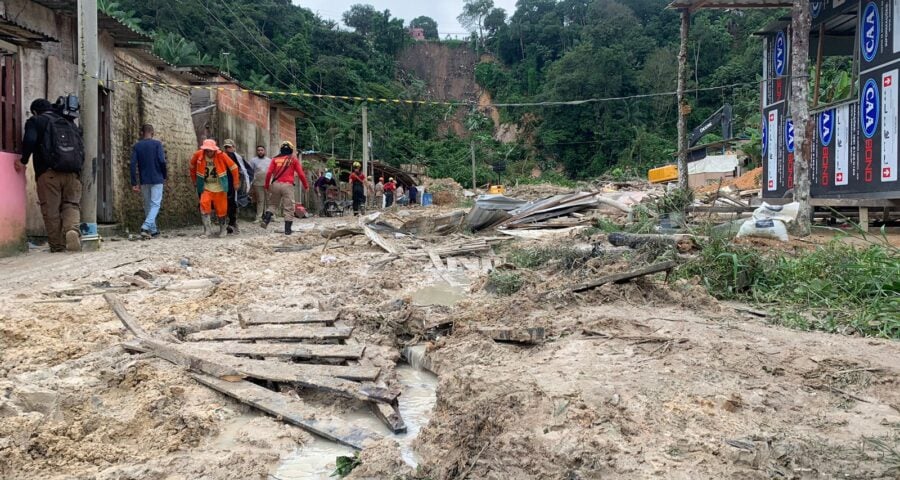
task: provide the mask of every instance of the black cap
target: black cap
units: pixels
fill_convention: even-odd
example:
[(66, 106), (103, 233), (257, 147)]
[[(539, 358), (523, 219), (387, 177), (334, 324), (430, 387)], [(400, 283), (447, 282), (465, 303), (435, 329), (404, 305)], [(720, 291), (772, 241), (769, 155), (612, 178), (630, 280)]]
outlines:
[(48, 100), (43, 98), (40, 98), (33, 101), (30, 106), (30, 111), (36, 114), (39, 114), (48, 111), (52, 109), (52, 105)]

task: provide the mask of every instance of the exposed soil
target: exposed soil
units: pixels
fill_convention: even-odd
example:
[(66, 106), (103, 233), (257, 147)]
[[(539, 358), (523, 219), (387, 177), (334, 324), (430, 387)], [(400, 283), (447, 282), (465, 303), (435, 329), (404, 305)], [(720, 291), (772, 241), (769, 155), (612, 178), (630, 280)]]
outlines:
[[(353, 478), (757, 478), (897, 478), (900, 473), (900, 343), (787, 330), (713, 300), (693, 282), (665, 285), (661, 276), (601, 288), (581, 295), (566, 294), (565, 286), (627, 265), (605, 262), (592, 265), (596, 270), (568, 271), (553, 263), (539, 271), (519, 271), (526, 284), (518, 294), (504, 297), (487, 292), (484, 272), (456, 272), (451, 280), (468, 282), (467, 296), (453, 307), (416, 305), (411, 296), (423, 286), (445, 281), (449, 273), (435, 271), (427, 257), (401, 259), (373, 268), (386, 255), (360, 236), (331, 240), (326, 253), (335, 259), (323, 264), (319, 226), (353, 222), (353, 218), (297, 221), (299, 232), (289, 239), (248, 226), (241, 237), (199, 241), (194, 230), (147, 242), (108, 242), (99, 253), (68, 255), (34, 252), (0, 262), (0, 478), (211, 479), (265, 478), (276, 471), (278, 461), (312, 439), (307, 433), (249, 409), (194, 382), (180, 369), (150, 356), (128, 354), (117, 344), (131, 338), (97, 293), (128, 286), (122, 278), (140, 268), (156, 275), (154, 289), (131, 288), (120, 293), (129, 310), (151, 331), (218, 318), (233, 320), (244, 310), (336, 309), (359, 341), (372, 345), (366, 357), (385, 369), (386, 383), (396, 382), (392, 369), (404, 344), (426, 340), (421, 325), (455, 321), (452, 333), (431, 342), (427, 354), (440, 379), (433, 418), (414, 443), (421, 462), (416, 472), (404, 464), (390, 439), (365, 449)], [(538, 347), (501, 344), (478, 332), (479, 327), (545, 327), (548, 341)], [(359, 410), (358, 403), (300, 391), (308, 406), (329, 415)], [(219, 286), (188, 290), (158, 288), (204, 278), (222, 279)], [(285, 244), (314, 246), (306, 251), (275, 254), (270, 247)], [(447, 237), (398, 241), (406, 246), (441, 244)], [(79, 303), (35, 303), (80, 298)]]

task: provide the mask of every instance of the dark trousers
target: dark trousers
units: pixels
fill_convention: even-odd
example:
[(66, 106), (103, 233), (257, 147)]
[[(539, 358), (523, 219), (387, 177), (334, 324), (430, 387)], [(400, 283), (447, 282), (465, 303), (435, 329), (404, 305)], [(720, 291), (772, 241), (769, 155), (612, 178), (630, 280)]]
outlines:
[(394, 199), (394, 192), (385, 192), (385, 201), (386, 207), (390, 207), (393, 205)]
[(358, 213), (361, 205), (364, 205), (366, 200), (365, 198), (365, 194), (363, 185), (355, 182), (352, 188), (352, 193), (353, 209), (354, 213)]
[(233, 193), (229, 191), (228, 198), (228, 225), (232, 227), (237, 225), (237, 206), (236, 199)]

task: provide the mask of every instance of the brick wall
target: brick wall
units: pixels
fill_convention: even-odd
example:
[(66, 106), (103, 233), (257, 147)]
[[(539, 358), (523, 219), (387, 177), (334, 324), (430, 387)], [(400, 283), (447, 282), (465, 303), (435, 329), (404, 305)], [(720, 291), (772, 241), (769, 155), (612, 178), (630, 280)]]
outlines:
[[(267, 99), (250, 93), (232, 90), (218, 91), (218, 107), (223, 113), (238, 117), (244, 120), (254, 124), (263, 130), (269, 130), (269, 104)], [(226, 89), (240, 88), (234, 84), (225, 86)]]
[(278, 121), (277, 125), (278, 143), (285, 140), (289, 140), (299, 147), (296, 130), (296, 115), (291, 114), (283, 110), (279, 109), (278, 112)]
[[(197, 149), (196, 136), (190, 110), (190, 96), (188, 90), (168, 87), (156, 87), (119, 83), (113, 95), (113, 129), (112, 133), (113, 167), (116, 174), (114, 211), (118, 221), (132, 232), (138, 232), (144, 217), (141, 195), (131, 191), (129, 165), (132, 146), (140, 137), (140, 126), (146, 122), (154, 125), (157, 139), (163, 142), (167, 156), (168, 177), (158, 224), (162, 230), (188, 225), (199, 224), (199, 216), (196, 191), (189, 178), (188, 165), (190, 157)], [(154, 67), (143, 64), (125, 51), (119, 51), (116, 58), (116, 74), (118, 78), (127, 79), (160, 81), (166, 83), (183, 83), (180, 79), (172, 75), (158, 72)]]

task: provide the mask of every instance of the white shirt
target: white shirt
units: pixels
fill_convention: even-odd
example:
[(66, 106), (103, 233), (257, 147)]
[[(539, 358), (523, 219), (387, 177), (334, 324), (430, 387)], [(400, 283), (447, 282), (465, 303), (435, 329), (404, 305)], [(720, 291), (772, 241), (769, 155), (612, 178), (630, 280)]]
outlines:
[(249, 161), (254, 171), (254, 177), (253, 186), (264, 186), (265, 182), (265, 178), (272, 160), (272, 159), (266, 156), (262, 158), (254, 157)]

